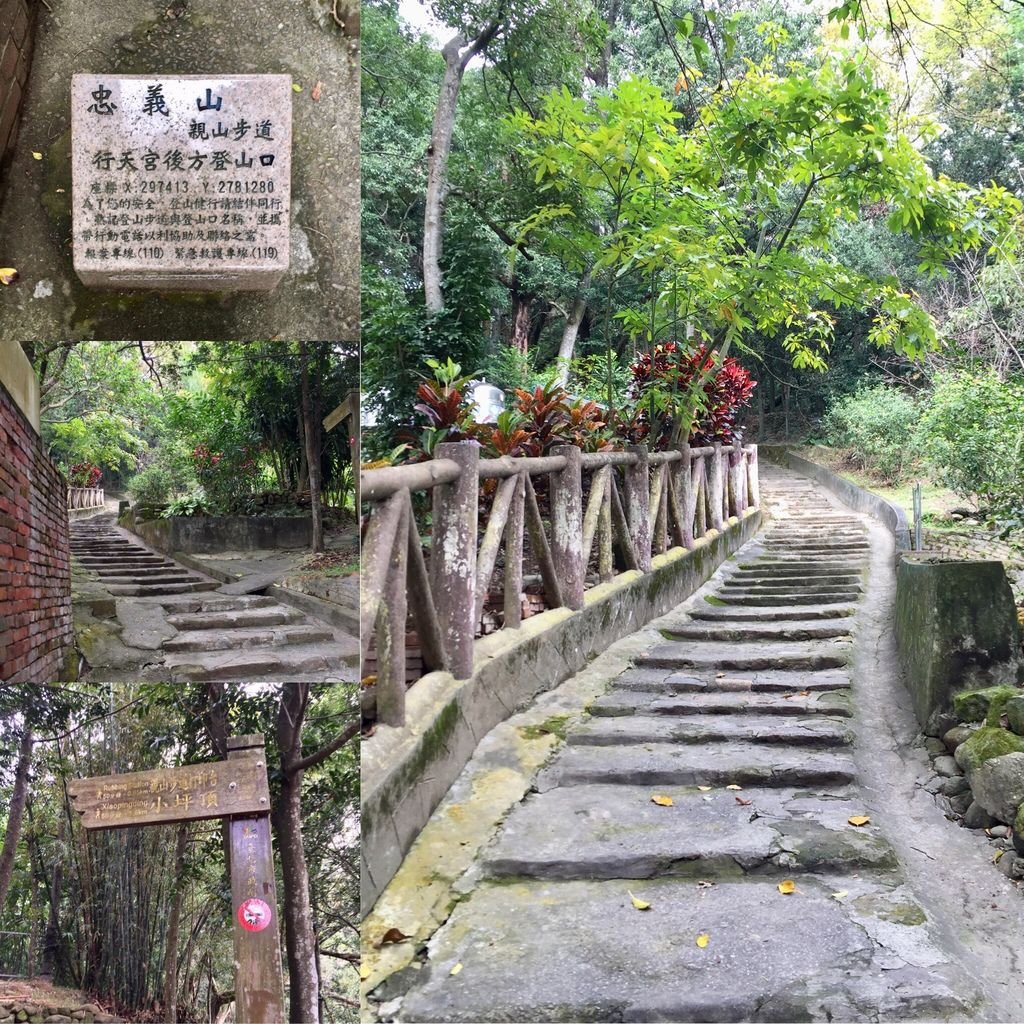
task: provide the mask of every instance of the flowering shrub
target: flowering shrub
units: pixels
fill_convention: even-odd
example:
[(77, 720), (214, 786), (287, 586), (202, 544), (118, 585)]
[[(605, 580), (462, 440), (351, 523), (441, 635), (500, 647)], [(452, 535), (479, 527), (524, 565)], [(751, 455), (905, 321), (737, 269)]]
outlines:
[[(702, 446), (717, 442), (730, 445), (738, 435), (735, 426), (739, 410), (748, 405), (756, 383), (735, 358), (729, 356), (716, 368), (715, 354), (702, 345), (689, 354), (675, 342), (668, 342), (641, 356), (631, 367), (630, 393), (637, 399), (639, 408), (624, 430), (634, 442), (646, 441), (654, 447), (662, 447), (669, 442), (680, 413), (677, 403), (685, 401), (697, 377), (707, 376), (696, 397), (693, 424), (689, 439), (692, 444)], [(652, 404), (657, 415), (652, 429), (650, 411)]]
[(207, 444), (199, 444), (191, 451), (194, 472), (211, 506), (226, 512), (230, 511), (238, 499), (253, 492), (262, 474), (258, 459), (260, 452), (258, 447), (242, 445), (235, 451), (215, 452)]
[(84, 462), (71, 465), (68, 476), (71, 487), (86, 488), (95, 488), (102, 477), (102, 470), (97, 466), (88, 462)]

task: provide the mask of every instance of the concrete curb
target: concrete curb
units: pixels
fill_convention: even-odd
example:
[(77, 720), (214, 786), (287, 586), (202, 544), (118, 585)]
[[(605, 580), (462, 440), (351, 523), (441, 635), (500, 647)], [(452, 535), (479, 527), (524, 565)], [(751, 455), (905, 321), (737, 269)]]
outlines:
[(662, 615), (694, 593), (728, 557), (757, 533), (761, 523), (760, 510), (750, 510), (740, 519), (730, 517), (722, 533), (713, 530), (691, 550), (675, 549), (655, 558), (651, 573), (628, 572), (586, 592), (583, 610), (554, 609), (526, 620), (518, 630), (500, 631), (476, 642), (474, 675), (459, 682), (446, 672), (431, 672), (409, 690), (407, 707), (408, 725), (400, 729), (380, 725), (362, 747), (362, 894), (364, 915), (396, 872), (405, 854), (483, 738), (492, 729), (540, 693), (553, 689), (614, 643)]
[(794, 470), (812, 478), (827, 488), (849, 507), (856, 511), (868, 514), (879, 520), (894, 535), (896, 551), (908, 551), (912, 549), (910, 531), (905, 513), (901, 507), (847, 480), (826, 467), (802, 458), (791, 451), (788, 446), (758, 444), (758, 451), (765, 459)]

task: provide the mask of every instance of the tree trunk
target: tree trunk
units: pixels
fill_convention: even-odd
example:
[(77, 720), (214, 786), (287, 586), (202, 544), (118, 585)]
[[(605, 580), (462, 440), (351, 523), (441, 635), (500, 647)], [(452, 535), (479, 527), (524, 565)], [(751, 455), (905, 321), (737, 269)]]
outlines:
[(529, 293), (513, 288), (511, 292), (512, 308), (512, 329), (510, 341), (511, 347), (524, 355), (528, 352), (530, 332), (530, 309), (533, 296)]
[(313, 536), (312, 552), (322, 552), (324, 548), (324, 533), (321, 498), (321, 462), (322, 424), (315, 407), (318, 403), (314, 400), (311, 390), (307, 346), (305, 341), (300, 341), (301, 399), (304, 428), (306, 457), (310, 489)]
[(302, 834), (301, 791), (303, 771), (293, 767), (301, 757), (302, 726), (309, 690), (308, 684), (285, 685), (278, 717), (278, 741), (281, 752), (283, 773), (280, 795), (273, 810), (274, 825), (277, 832), (282, 868), (286, 949), (289, 976), (290, 1018), (292, 1024), (319, 1024), (319, 979), (308, 874)]
[(581, 279), (564, 327), (557, 358), (556, 383), (563, 387), (567, 385), (570, 365), (578, 335), (587, 308), (586, 291), (590, 283), (591, 274), (588, 269)]
[(184, 890), (184, 879), (188, 838), (188, 825), (183, 823), (178, 827), (176, 846), (174, 888), (167, 930), (164, 966), (164, 1024), (176, 1024), (178, 1015), (177, 1008), (178, 974), (177, 975), (179, 929)]
[(472, 58), (484, 50), (497, 31), (501, 23), (500, 16), (489, 21), (474, 40), (469, 41), (461, 32), (449, 40), (442, 49), (445, 66), (428, 149), (427, 185), (425, 201), (423, 250), (423, 271), (425, 302), (428, 313), (439, 313), (444, 307), (441, 268), (444, 204), (447, 191), (447, 170), (459, 91), (465, 70)]
[(12, 877), (16, 851), (20, 836), (21, 828), (28, 792), (29, 775), (33, 748), (33, 736), (31, 727), (26, 724), (21, 740), (3, 847), (0, 853), (0, 912), (2, 912)]

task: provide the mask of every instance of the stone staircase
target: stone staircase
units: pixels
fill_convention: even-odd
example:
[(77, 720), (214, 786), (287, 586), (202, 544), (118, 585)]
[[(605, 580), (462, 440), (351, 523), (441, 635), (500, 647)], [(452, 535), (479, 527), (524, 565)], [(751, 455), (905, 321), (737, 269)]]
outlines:
[(406, 1021), (734, 1021), (970, 1019), (972, 985), (938, 945), (906, 882), (893, 849), (871, 819), (857, 778), (849, 669), (870, 545), (861, 519), (815, 491), (807, 479), (771, 470), (764, 475), (770, 519), (763, 533), (729, 561), (713, 582), (667, 619), (661, 637), (596, 700), (459, 886), (460, 899), (386, 1019)]
[(141, 617), (161, 636), (160, 659), (143, 666), (135, 678), (171, 681), (194, 681), (240, 679), (271, 679), (276, 682), (337, 681), (354, 679), (358, 641), (270, 597), (255, 595), (238, 596), (215, 593), (222, 585), (153, 552), (119, 529), (109, 516), (96, 520), (72, 525), (72, 554), (81, 567), (93, 574), (105, 590), (118, 599), (118, 618), (129, 623)]
[(186, 568), (132, 540), (116, 528), (112, 516), (103, 515), (71, 524), (70, 546), (72, 555), (81, 566), (97, 577), (112, 596), (158, 596), (216, 590), (220, 584)]

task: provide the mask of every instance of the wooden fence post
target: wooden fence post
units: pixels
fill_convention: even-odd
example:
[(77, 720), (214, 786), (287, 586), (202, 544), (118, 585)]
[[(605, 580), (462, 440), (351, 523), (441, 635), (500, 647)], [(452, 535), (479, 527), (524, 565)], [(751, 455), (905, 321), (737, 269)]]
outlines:
[(566, 458), (566, 468), (549, 475), (550, 485), (552, 532), (552, 552), (556, 572), (559, 578), (564, 605), (573, 610), (582, 609), (584, 604), (584, 568), (582, 550), (583, 539), (582, 478), (582, 451), (572, 444), (554, 447), (551, 454)]
[(651, 556), (652, 542), (649, 509), (650, 494), (649, 485), (649, 462), (647, 445), (628, 445), (625, 451), (636, 456), (636, 462), (624, 467), (625, 511), (637, 561), (637, 568), (644, 573), (651, 570)]
[(724, 524), (723, 511), (725, 484), (723, 469), (722, 444), (716, 441), (713, 446), (715, 450), (711, 456), (711, 470), (709, 482), (711, 515), (712, 519), (711, 527), (721, 532)]
[(522, 620), (523, 551), (524, 543), (525, 515), (525, 474), (519, 473), (516, 477), (515, 489), (505, 529), (504, 622), (504, 628), (519, 628)]
[(692, 470), (692, 457), (690, 445), (687, 441), (680, 446), (681, 456), (677, 477), (679, 485), (679, 504), (682, 515), (681, 525), (683, 536), (683, 545), (690, 550), (694, 547), (694, 525), (691, 507), (696, 505), (692, 495), (693, 486), (691, 474)]
[[(269, 813), (251, 817), (231, 817), (230, 822), (230, 872), (234, 930), (235, 984), (235, 1020), (242, 1022), (284, 1023), (282, 970), (274, 868)], [(261, 755), (265, 769), (265, 755), (262, 735), (231, 737), (227, 739), (227, 761)]]
[(758, 450), (757, 445), (750, 445), (747, 449), (747, 478), (749, 501), (750, 507), (760, 508), (759, 476), (758, 461)]
[(433, 489), (433, 517), (430, 567), (431, 583), (450, 670), (457, 679), (465, 679), (472, 675), (473, 663), (475, 588), (477, 550), (479, 445), (474, 441), (437, 444), (434, 458), (452, 460), (460, 466), (460, 475), (451, 483), (437, 485)]
[(375, 689), (377, 722), (398, 728), (405, 724), (407, 596), (408, 536), (411, 506), (405, 492), (399, 496), (398, 517), (393, 544), (389, 556), (389, 569), (385, 579), (378, 621), (384, 625), (383, 631), (378, 630), (378, 677)]

